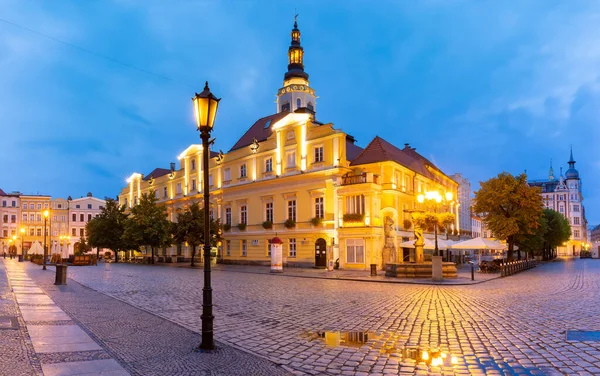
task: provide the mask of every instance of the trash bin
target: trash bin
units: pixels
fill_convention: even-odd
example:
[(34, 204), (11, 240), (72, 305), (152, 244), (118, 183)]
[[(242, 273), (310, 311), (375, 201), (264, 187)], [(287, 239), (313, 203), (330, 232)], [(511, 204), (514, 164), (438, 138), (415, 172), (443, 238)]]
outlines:
[(373, 276), (377, 276), (377, 273), (376, 264), (370, 264), (370, 275)]
[(67, 284), (66, 279), (67, 281), (67, 265), (57, 264), (56, 265), (56, 272), (55, 285), (65, 285)]
[(23, 255), (18, 255), (18, 262), (23, 262)]

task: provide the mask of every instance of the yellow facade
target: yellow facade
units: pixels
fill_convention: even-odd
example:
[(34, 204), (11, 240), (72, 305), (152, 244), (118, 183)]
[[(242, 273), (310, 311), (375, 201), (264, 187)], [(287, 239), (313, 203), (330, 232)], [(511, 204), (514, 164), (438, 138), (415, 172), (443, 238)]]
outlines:
[(28, 195), (20, 195), (21, 205), (21, 210), (20, 227), (24, 228), (25, 230), (23, 238), (24, 244), (22, 248), (29, 249), (32, 244), (37, 241), (40, 245), (44, 245), (44, 224), (46, 227), (46, 231), (47, 235), (45, 239), (48, 245), (50, 244), (51, 228), (52, 214), (44, 223), (44, 211), (47, 210), (51, 213), (50, 204), (51, 200), (50, 196)]
[[(386, 216), (393, 220), (398, 244), (406, 237), (413, 237), (410, 228), (405, 229), (405, 220), (410, 220), (410, 211), (415, 208), (415, 194), (431, 190), (451, 191), (456, 198), (457, 183), (433, 167), (428, 170), (431, 176), (426, 177), (395, 161), (385, 161), (361, 165), (351, 165), (346, 152), (351, 142), (348, 135), (329, 124), (315, 123), (310, 114), (288, 113), (270, 125), (272, 132), (268, 139), (210, 158), (211, 212), (214, 218), (220, 218), (222, 224), (226, 224), (220, 254), (224, 262), (268, 264), (270, 260), (268, 240), (278, 235), (284, 242), (284, 263), (289, 265), (312, 266), (324, 260), (316, 258), (316, 246), (325, 244), (320, 249), (327, 252), (325, 263), (339, 259), (340, 267), (350, 269), (367, 269), (369, 264), (383, 265), (382, 250), (384, 243), (384, 220)], [(154, 193), (167, 208), (170, 220), (175, 221), (177, 211), (196, 201), (202, 202), (202, 186), (201, 145), (192, 145), (179, 156), (180, 169), (151, 179), (144, 179), (142, 174), (133, 174), (119, 196), (120, 204), (134, 206), (143, 192)], [(285, 221), (295, 215), (295, 226), (286, 229)], [(263, 223), (272, 218), (272, 228), (264, 228)], [(345, 222), (345, 214), (361, 214)], [(167, 255), (175, 255), (175, 247), (167, 251)], [(313, 220), (321, 216), (321, 221)]]

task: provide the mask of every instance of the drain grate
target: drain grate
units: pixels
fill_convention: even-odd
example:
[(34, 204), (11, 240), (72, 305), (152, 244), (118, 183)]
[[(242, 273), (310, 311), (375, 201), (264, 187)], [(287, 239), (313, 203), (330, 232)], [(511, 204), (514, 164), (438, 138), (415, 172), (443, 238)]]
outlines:
[(0, 316), (0, 329), (17, 329), (18, 325), (17, 318), (13, 316)]
[(566, 341), (587, 341), (600, 342), (600, 331), (586, 331), (572, 330), (568, 330), (566, 334)]

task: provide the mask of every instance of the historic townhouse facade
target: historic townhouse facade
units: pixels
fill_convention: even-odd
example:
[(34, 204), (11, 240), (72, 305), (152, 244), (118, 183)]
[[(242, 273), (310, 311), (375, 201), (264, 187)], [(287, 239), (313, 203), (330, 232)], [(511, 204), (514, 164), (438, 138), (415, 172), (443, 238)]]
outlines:
[[(18, 192), (6, 193), (0, 189), (0, 253), (6, 252), (8, 255), (8, 250), (11, 244), (14, 242), (13, 237), (19, 237), (20, 240), (21, 235), (19, 232), (20, 202), (20, 198)], [(16, 243), (19, 255), (21, 246), (21, 245), (19, 240)]]
[(461, 236), (474, 237), (478, 237), (473, 235), (474, 230), (472, 226), (472, 214), (471, 210), (472, 206), (471, 189), (471, 185), (467, 178), (464, 178), (461, 173), (456, 173), (450, 176), (451, 178), (458, 183), (458, 195), (457, 199), (460, 204), (459, 213), (461, 225), (459, 231)]
[[(366, 269), (371, 264), (383, 265), (382, 251), (386, 236), (393, 236), (396, 244), (413, 237), (410, 212), (416, 208), (416, 194), (430, 190), (451, 191), (457, 198), (458, 184), (407, 144), (401, 149), (376, 136), (364, 149), (356, 145), (353, 137), (330, 124), (316, 120), (316, 97), (303, 66), (303, 50), (300, 44), (300, 33), (295, 22), (288, 54), (289, 63), (282, 88), (277, 92), (277, 113), (259, 119), (247, 130), (227, 153), (210, 151), (209, 180), (211, 200), (211, 217), (220, 219), (224, 229), (219, 258), (228, 263), (268, 263), (270, 259), (269, 239), (277, 236), (282, 239), (285, 262), (290, 265), (325, 267), (328, 263), (338, 260), (341, 268)], [(172, 163), (170, 169), (157, 168), (146, 176), (139, 173), (131, 174), (119, 196), (119, 203), (130, 207), (137, 204), (142, 193), (153, 193), (167, 209), (170, 220), (175, 221), (178, 212), (191, 203), (202, 200), (202, 145), (191, 145), (179, 155), (179, 167)], [(166, 255), (188, 256), (187, 246), (179, 245), (166, 250)], [(454, 201), (446, 210), (458, 213), (460, 205)], [(460, 228), (460, 219), (457, 214), (455, 228)]]
[(565, 216), (570, 222), (572, 234), (570, 240), (562, 246), (557, 248), (557, 252), (559, 256), (577, 256), (584, 247), (584, 244), (588, 242), (588, 237), (587, 220), (585, 214), (585, 209), (583, 204), (582, 183), (578, 172), (575, 168), (575, 162), (572, 149), (568, 163), (569, 167), (563, 177), (562, 167), (561, 166), (559, 178), (554, 177), (554, 172), (552, 166), (550, 167), (548, 179), (536, 180), (529, 181), (530, 186), (535, 186), (541, 189), (541, 196), (545, 207), (559, 212)]

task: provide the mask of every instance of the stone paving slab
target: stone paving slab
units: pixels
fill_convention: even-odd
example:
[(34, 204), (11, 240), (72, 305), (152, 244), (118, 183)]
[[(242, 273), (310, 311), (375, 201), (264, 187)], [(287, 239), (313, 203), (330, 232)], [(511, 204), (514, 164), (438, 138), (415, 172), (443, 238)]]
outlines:
[(36, 321), (51, 321), (70, 320), (70, 317), (63, 311), (55, 305), (41, 305), (31, 306), (21, 305), (20, 308), (23, 319), (27, 322)]
[(37, 353), (54, 353), (80, 351), (101, 350), (102, 348), (95, 342), (83, 331), (77, 325), (39, 326), (29, 325), (28, 329), (34, 348)]
[(16, 301), (20, 304), (32, 304), (41, 305), (54, 304), (53, 302), (47, 295), (43, 294), (15, 294), (16, 298)]
[(120, 376), (129, 376), (129, 373), (122, 368), (115, 360), (111, 359), (99, 360), (75, 362), (50, 364), (41, 365), (45, 376), (61, 376), (84, 375)]

